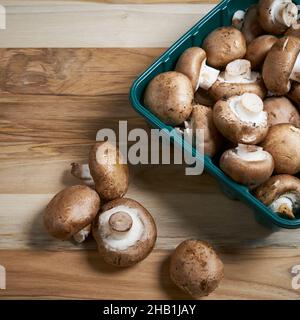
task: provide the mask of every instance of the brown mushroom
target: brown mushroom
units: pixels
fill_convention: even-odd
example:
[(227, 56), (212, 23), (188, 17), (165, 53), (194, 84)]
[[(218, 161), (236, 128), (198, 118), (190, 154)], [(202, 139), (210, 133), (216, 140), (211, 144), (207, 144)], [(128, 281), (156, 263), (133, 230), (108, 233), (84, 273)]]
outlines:
[(225, 100), (219, 100), (215, 105), (213, 109), (213, 114), (214, 122), (218, 130), (222, 133), (225, 138), (236, 144), (240, 143), (245, 144), (255, 145), (261, 142), (266, 137), (268, 130), (267, 114), (263, 109), (263, 102), (257, 95), (246, 93), (240, 96), (235, 96)]
[(188, 294), (195, 298), (200, 298), (208, 295), (216, 290), (224, 276), (224, 266), (217, 254), (209, 244), (205, 242), (196, 240), (186, 240), (177, 247), (172, 255), (170, 263), (170, 278), (178, 287)]
[(276, 43), (277, 39), (275, 36), (269, 35), (264, 35), (255, 39), (251, 42), (249, 44), (247, 48), (247, 52), (245, 58), (251, 62), (251, 66), (252, 70), (260, 70), (268, 53), (274, 44)]
[(91, 175), (95, 183), (95, 188), (98, 193), (103, 200), (108, 201), (121, 197), (125, 195), (128, 189), (129, 181), (129, 172), (127, 164), (125, 164), (125, 160), (119, 149), (108, 142), (98, 142), (92, 146), (89, 155), (89, 166)]
[(299, 56), (300, 50), (300, 39), (295, 37), (290, 36), (288, 37), (283, 37), (277, 40), (277, 42), (273, 45), (266, 58), (264, 62), (263, 69), (263, 78), (266, 86), (269, 91), (278, 96), (284, 95), (288, 93), (291, 88), (291, 84), (290, 80), (300, 82), (300, 60)]
[(221, 73), (217, 81), (213, 85), (209, 91), (210, 96), (216, 101), (223, 99), (227, 99), (233, 96), (241, 95), (245, 93), (252, 93), (257, 95), (263, 99), (266, 94), (266, 90), (262, 78), (258, 72), (251, 72), (251, 63), (247, 60), (243, 59), (239, 59), (233, 61), (227, 65), (225, 71)]
[(268, 114), (268, 122), (270, 127), (279, 124), (285, 123), (289, 123), (297, 127), (300, 127), (300, 116), (298, 111), (294, 105), (292, 104), (290, 100), (285, 97), (273, 97), (266, 99), (264, 102), (264, 108), (265, 110)]
[(215, 103), (215, 101), (211, 96), (208, 91), (207, 91), (203, 89), (199, 88), (196, 92), (194, 98), (194, 103), (206, 106), (213, 107)]
[(97, 243), (98, 249), (105, 262), (120, 267), (126, 267), (131, 266), (141, 261), (147, 257), (154, 247), (157, 235), (156, 225), (152, 216), (140, 203), (131, 199), (125, 198), (114, 200), (105, 204), (96, 218), (93, 225), (93, 235)]
[(251, 42), (256, 38), (260, 36), (264, 33), (264, 31), (258, 21), (258, 10), (257, 5), (253, 5), (247, 9), (244, 19), (243, 25), (241, 30), (246, 40), (247, 44)]
[(232, 20), (232, 26), (238, 29), (239, 30), (241, 30), (243, 26), (246, 12), (242, 10), (237, 10), (234, 14)]
[(293, 176), (285, 174), (277, 175), (272, 177), (255, 191), (255, 196), (263, 203), (267, 206), (274, 212), (285, 218), (290, 219), (294, 219), (299, 214), (300, 202), (300, 180)]
[(195, 92), (200, 88), (207, 90), (215, 83), (219, 75), (220, 71), (210, 67), (206, 63), (206, 58), (207, 60), (206, 54), (204, 50), (198, 47), (191, 47), (186, 50), (181, 56), (178, 61), (175, 69), (176, 71), (186, 75), (191, 81)]
[(270, 178), (273, 172), (274, 168), (274, 161), (271, 155), (260, 147), (251, 145), (247, 145), (239, 144), (237, 148), (231, 149), (224, 152), (220, 160), (220, 166), (223, 171), (236, 182), (250, 187), (256, 187), (260, 185), (266, 181)]
[(212, 67), (216, 68), (220, 68), (224, 67), (233, 60), (240, 59), (244, 57), (246, 53), (246, 41), (242, 33), (237, 29), (231, 26), (229, 27), (222, 27), (217, 29), (211, 33), (206, 38), (203, 43), (203, 48), (207, 55), (207, 63)]
[(299, 110), (300, 106), (300, 83), (296, 82), (293, 82), (290, 90), (287, 96), (295, 103)]
[[(66, 188), (54, 196), (47, 206), (43, 216), (45, 226), (50, 235), (61, 240), (67, 240), (73, 236), (78, 239), (84, 237), (83, 241), (88, 234), (88, 229), (98, 212), (100, 207), (100, 199), (97, 193), (89, 187), (81, 185)], [(77, 234), (81, 232), (81, 236)]]
[(288, 36), (300, 37), (300, 22), (299, 20), (291, 26), (286, 32), (285, 35)]
[(194, 95), (194, 91), (191, 82), (188, 77), (181, 73), (172, 71), (159, 74), (151, 81), (146, 89), (144, 100), (145, 105), (157, 116), (168, 125), (180, 125), (189, 117), (192, 110), (192, 103)]
[(272, 155), (274, 159), (275, 163), (275, 172), (278, 174), (289, 174), (294, 175), (300, 171), (300, 129), (295, 127), (290, 124), (279, 124), (270, 128), (268, 134), (262, 144), (262, 147)]
[(262, 27), (266, 32), (279, 35), (284, 33), (289, 27), (297, 21), (298, 12), (298, 8), (296, 4), (295, 4), (290, 0), (260, 0), (258, 6), (258, 18), (259, 22)]

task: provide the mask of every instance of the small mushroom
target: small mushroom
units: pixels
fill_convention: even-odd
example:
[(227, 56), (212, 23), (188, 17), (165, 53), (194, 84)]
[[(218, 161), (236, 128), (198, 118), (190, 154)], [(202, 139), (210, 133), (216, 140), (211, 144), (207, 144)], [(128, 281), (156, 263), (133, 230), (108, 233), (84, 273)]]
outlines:
[(239, 144), (237, 148), (231, 149), (224, 152), (220, 160), (220, 166), (223, 171), (236, 182), (250, 187), (256, 187), (260, 185), (266, 181), (270, 178), (273, 172), (274, 168), (274, 161), (271, 155), (260, 147), (251, 145), (247, 145)]
[(295, 103), (299, 110), (300, 106), (300, 83), (296, 82), (292, 82), (291, 90), (289, 92), (287, 96)]
[(300, 171), (300, 129), (295, 127), (290, 124), (279, 124), (270, 128), (268, 134), (262, 144), (262, 147), (272, 155), (275, 162), (275, 172), (278, 174), (289, 174), (294, 175)]
[(207, 63), (212, 67), (216, 68), (220, 68), (224, 67), (229, 63), (234, 60), (243, 58), (246, 53), (246, 41), (242, 33), (234, 27), (230, 26), (231, 27), (222, 27), (217, 29), (211, 33), (206, 38), (203, 43), (203, 48), (207, 55)]
[[(212, 108), (201, 105), (195, 105), (189, 121), (185, 122), (186, 129), (190, 129), (195, 139), (196, 130), (203, 129), (204, 131), (204, 153), (211, 157), (215, 156), (220, 149), (222, 145), (223, 140), (221, 135), (218, 131), (213, 121), (213, 113)], [(194, 138), (194, 143), (196, 142)]]
[(213, 85), (209, 91), (210, 96), (216, 101), (223, 99), (227, 99), (233, 96), (240, 95), (247, 93), (252, 93), (257, 95), (263, 99), (266, 94), (266, 90), (262, 79), (259, 73), (251, 71), (251, 63), (247, 60), (243, 59), (239, 59), (233, 61), (227, 65), (225, 71), (221, 73), (217, 81)]
[(147, 257), (154, 247), (157, 235), (156, 225), (152, 216), (143, 206), (136, 201), (126, 198), (114, 200), (105, 204), (99, 214), (96, 218), (93, 225), (93, 235), (97, 243), (98, 249), (100, 254), (107, 263), (120, 267), (126, 267), (131, 266), (141, 261)]
[(288, 93), (291, 88), (291, 84), (290, 80), (300, 82), (300, 39), (295, 37), (290, 36), (288, 37), (283, 37), (277, 40), (277, 42), (273, 45), (266, 58), (264, 62), (262, 74), (266, 86), (269, 91), (278, 96), (284, 95)]
[(178, 287), (188, 294), (195, 298), (199, 298), (207, 296), (216, 290), (224, 276), (224, 266), (217, 254), (209, 244), (205, 242), (196, 240), (186, 240), (177, 247), (171, 257), (170, 266), (170, 278)]
[(295, 4), (290, 0), (260, 0), (258, 6), (258, 19), (262, 27), (266, 32), (278, 35), (282, 34), (297, 21), (298, 12), (298, 8), (296, 4)]
[(144, 100), (145, 105), (157, 116), (168, 125), (179, 125), (188, 119), (192, 111), (192, 104), (194, 96), (194, 91), (191, 82), (187, 76), (178, 72), (172, 71), (159, 74), (151, 81), (146, 89)]
[(244, 22), (241, 30), (246, 40), (247, 44), (251, 43), (254, 39), (260, 36), (264, 33), (264, 31), (258, 21), (258, 10), (257, 5), (253, 5), (247, 9), (244, 19)]
[(255, 39), (251, 42), (249, 44), (247, 48), (247, 52), (245, 58), (251, 62), (251, 66), (252, 70), (260, 70), (268, 53), (272, 47), (277, 41), (277, 37), (270, 35), (264, 35)]
[(289, 219), (294, 219), (299, 214), (300, 202), (300, 180), (293, 176), (285, 174), (277, 175), (272, 177), (255, 191), (255, 196), (263, 203), (267, 206), (274, 212), (283, 217)]
[(108, 142), (98, 142), (92, 146), (89, 155), (89, 167), (91, 175), (95, 183), (95, 188), (98, 193), (103, 200), (108, 201), (121, 197), (125, 195), (128, 189), (129, 181), (129, 172), (128, 167), (125, 163), (124, 159), (119, 149)]
[(242, 10), (239, 10), (235, 12), (232, 19), (232, 26), (238, 29), (239, 30), (241, 30), (243, 25), (246, 12)]
[(240, 96), (234, 96), (226, 100), (219, 100), (215, 105), (213, 109), (213, 116), (215, 125), (225, 138), (236, 144), (240, 143), (245, 144), (255, 145), (261, 142), (266, 137), (268, 130), (267, 114), (263, 109), (263, 102), (256, 94), (246, 93)]
[(47, 206), (43, 216), (45, 226), (50, 235), (61, 240), (66, 240), (72, 237), (82, 243), (89, 234), (88, 230), (90, 225), (98, 213), (100, 206), (100, 198), (96, 192), (87, 186), (78, 185), (66, 188), (54, 196)]
[(200, 88), (207, 90), (215, 83), (219, 75), (220, 71), (210, 67), (206, 63), (207, 58), (204, 50), (198, 47), (191, 47), (186, 50), (181, 56), (178, 61), (175, 69), (176, 71), (186, 75), (191, 81), (195, 92)]
[(298, 111), (294, 105), (292, 104), (290, 100), (285, 97), (273, 97), (266, 99), (264, 102), (264, 108), (265, 110), (268, 114), (268, 122), (270, 127), (279, 124), (285, 123), (289, 123), (297, 127), (300, 127), (300, 116)]

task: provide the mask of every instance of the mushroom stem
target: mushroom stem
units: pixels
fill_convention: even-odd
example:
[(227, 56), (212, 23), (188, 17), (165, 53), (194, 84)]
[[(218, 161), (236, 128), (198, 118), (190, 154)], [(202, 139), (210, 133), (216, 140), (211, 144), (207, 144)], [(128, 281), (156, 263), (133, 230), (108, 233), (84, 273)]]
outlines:
[(129, 231), (132, 227), (133, 221), (131, 217), (128, 213), (120, 211), (111, 215), (109, 219), (109, 225), (112, 231), (117, 233), (123, 235)]
[(236, 149), (237, 155), (242, 159), (246, 161), (262, 161), (266, 159), (266, 154), (263, 149), (264, 148), (252, 145), (239, 144), (237, 148)]
[(295, 219), (295, 216), (293, 210), (294, 204), (292, 199), (286, 195), (282, 195), (270, 205), (270, 209), (274, 212), (275, 212), (285, 217), (287, 217), (291, 219)]
[(225, 81), (238, 83), (242, 82), (244, 80), (251, 80), (251, 65), (250, 61), (243, 59), (239, 59), (229, 63), (226, 67), (225, 73), (224, 77)]
[(86, 240), (89, 235), (91, 231), (91, 225), (88, 225), (88, 226), (81, 230), (77, 233), (73, 235), (74, 240), (78, 243), (82, 243)]
[(277, 21), (283, 25), (287, 27), (289, 27), (296, 22), (297, 22), (298, 9), (296, 4), (295, 4), (289, 0), (275, 0), (271, 9), (273, 14), (273, 22)]
[(291, 74), (290, 79), (291, 79), (297, 82), (300, 82), (300, 53), (297, 58)]
[(196, 91), (200, 88), (204, 89), (205, 90), (209, 90), (212, 86), (217, 80), (220, 73), (220, 71), (211, 67), (206, 64), (206, 58), (202, 63), (199, 75), (199, 78), (197, 86)]
[(242, 10), (239, 10), (235, 12), (232, 19), (232, 25), (239, 30), (241, 30), (243, 25), (246, 12)]

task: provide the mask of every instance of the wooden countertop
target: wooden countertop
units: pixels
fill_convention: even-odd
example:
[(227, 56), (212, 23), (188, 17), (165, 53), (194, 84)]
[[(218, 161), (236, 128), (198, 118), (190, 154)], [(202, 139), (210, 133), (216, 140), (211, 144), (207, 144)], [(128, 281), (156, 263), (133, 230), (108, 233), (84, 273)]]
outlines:
[[(99, 128), (117, 128), (119, 120), (129, 120), (129, 128), (147, 128), (145, 121), (132, 109), (128, 100), (128, 91), (133, 80), (181, 34), (211, 8), (216, 1), (175, 1), (163, 4), (159, 0), (137, 1), (114, 1), (4, 1), (7, 11), (7, 29), (0, 31), (0, 103), (0, 262), (7, 269), (7, 290), (0, 290), (0, 298), (41, 298), (158, 299), (187, 298), (170, 281), (168, 274), (168, 260), (171, 250), (184, 239), (197, 238), (209, 241), (219, 250), (225, 263), (225, 279), (210, 299), (300, 299), (300, 290), (292, 290), (292, 267), (300, 264), (300, 230), (270, 230), (257, 223), (253, 212), (242, 203), (227, 199), (221, 192), (216, 182), (210, 176), (190, 177), (184, 176), (184, 168), (179, 166), (143, 166), (131, 167), (131, 183), (128, 195), (144, 204), (156, 219), (159, 235), (155, 251), (144, 261), (132, 269), (118, 270), (103, 263), (97, 253), (92, 239), (83, 245), (57, 241), (47, 235), (41, 223), (43, 209), (54, 193), (77, 182), (70, 176), (70, 162), (86, 162), (88, 150)], [(63, 49), (58, 47), (81, 47), (81, 49)], [(8, 47), (21, 47), (24, 49), (3, 49)], [(59, 49), (38, 49), (42, 47), (55, 47)]]

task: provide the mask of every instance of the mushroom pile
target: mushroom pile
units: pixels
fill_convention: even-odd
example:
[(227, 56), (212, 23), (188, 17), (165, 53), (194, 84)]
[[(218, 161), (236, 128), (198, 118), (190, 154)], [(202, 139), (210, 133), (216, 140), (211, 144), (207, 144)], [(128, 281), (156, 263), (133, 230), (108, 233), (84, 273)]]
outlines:
[(222, 26), (211, 32), (204, 40), (201, 47), (191, 47), (182, 53), (172, 71), (157, 75), (149, 84), (144, 94), (144, 103), (153, 113), (167, 124), (181, 129), (186, 128), (195, 136), (197, 129), (204, 129), (204, 152), (213, 159), (227, 176), (236, 182), (249, 188), (254, 195), (274, 212), (283, 218), (294, 219), (300, 216), (299, 200), (300, 144), (300, 25), (298, 18), (298, 6), (291, 0), (260, 0), (257, 4), (250, 7), (245, 11), (239, 10), (233, 14), (231, 26)]

